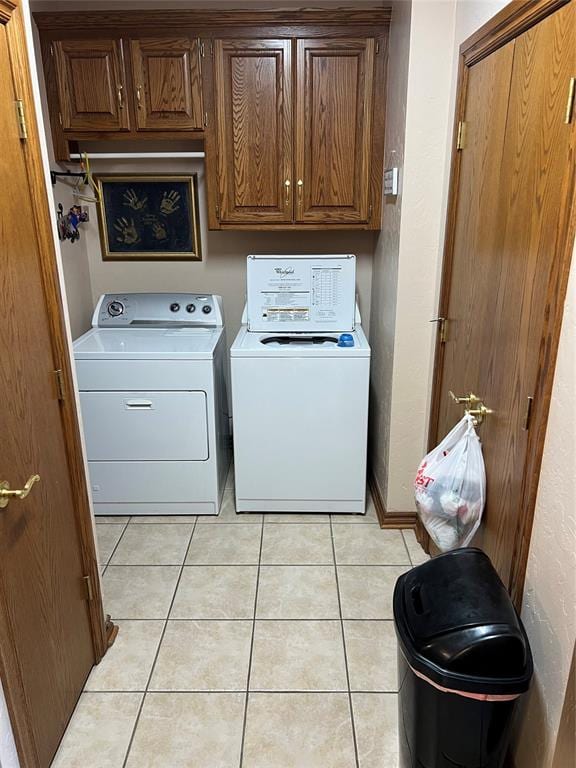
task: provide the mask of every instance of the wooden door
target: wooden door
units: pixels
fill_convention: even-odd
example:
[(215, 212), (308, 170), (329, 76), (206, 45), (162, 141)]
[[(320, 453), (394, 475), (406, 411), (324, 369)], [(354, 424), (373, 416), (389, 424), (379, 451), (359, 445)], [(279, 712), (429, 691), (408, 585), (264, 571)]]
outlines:
[(489, 554), (506, 585), (515, 587), (512, 578), (523, 529), (525, 489), (535, 480), (528, 473), (534, 411), (543, 414), (545, 432), (546, 376), (551, 384), (555, 354), (550, 317), (561, 314), (563, 267), (574, 178), (574, 121), (566, 123), (566, 107), (571, 79), (576, 71), (576, 39), (573, 2), (468, 68), (462, 115), (465, 123), (463, 148), (456, 166), (452, 226), (449, 230), (440, 312), (446, 319), (445, 338), (437, 358), (435, 395), (437, 419), (431, 435), (435, 443), (447, 433), (463, 412), (449, 397), (449, 389), (459, 395), (476, 394), (493, 413), (479, 427), (487, 473), (487, 499), (484, 521), (478, 541)]
[[(102, 654), (105, 635), (98, 582), (93, 580), (93, 602), (89, 602), (85, 576), (98, 573), (85, 486), (80, 476), (82, 461), (69, 439), (68, 426), (78, 430), (60, 321), (54, 325), (60, 307), (56, 291), (52, 243), (33, 106), (20, 7), (0, 2), (0, 133), (3, 142), (0, 157), (0, 299), (2, 318), (0, 325), (0, 480), (9, 483), (12, 489), (22, 489), (28, 478), (38, 474), (40, 478), (25, 499), (12, 498), (7, 505), (0, 504), (0, 676), (9, 711), (22, 768), (48, 768), (90, 669)], [(28, 118), (28, 139), (20, 139), (15, 107), (15, 99), (21, 99)], [(59, 401), (55, 369), (64, 369), (63, 384), (67, 399)], [(82, 499), (72, 491), (82, 486)]]
[(203, 108), (199, 43), (197, 39), (183, 38), (147, 38), (130, 41), (136, 105), (136, 122), (138, 130), (203, 130)]
[(276, 223), (292, 221), (293, 182), (292, 177), (292, 111), (291, 42), (287, 40), (215, 40), (215, 88), (218, 173), (219, 219), (225, 223)]
[(299, 39), (297, 43), (296, 84), (296, 180), (297, 190), (296, 221), (307, 223), (357, 223), (369, 221), (370, 213), (370, 165), (372, 142), (372, 121), (374, 66), (374, 39)]
[(55, 60), (61, 119), (63, 130), (82, 131), (114, 131), (129, 130), (130, 124), (127, 104), (126, 83), (122, 40), (64, 40), (52, 42)]

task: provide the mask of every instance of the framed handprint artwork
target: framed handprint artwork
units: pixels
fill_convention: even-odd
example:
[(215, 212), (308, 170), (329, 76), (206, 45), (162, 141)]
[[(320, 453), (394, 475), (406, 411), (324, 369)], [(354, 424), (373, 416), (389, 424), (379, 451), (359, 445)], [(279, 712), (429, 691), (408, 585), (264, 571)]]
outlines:
[(201, 260), (201, 248), (198, 209), (197, 175), (153, 175), (139, 174), (129, 175), (111, 174), (95, 177), (100, 193), (99, 218), (103, 260)]

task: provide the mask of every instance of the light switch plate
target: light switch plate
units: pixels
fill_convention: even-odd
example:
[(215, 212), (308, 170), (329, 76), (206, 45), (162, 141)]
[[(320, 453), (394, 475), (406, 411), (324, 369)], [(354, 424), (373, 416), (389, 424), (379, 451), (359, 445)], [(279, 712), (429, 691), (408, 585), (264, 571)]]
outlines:
[(398, 195), (398, 173), (399, 169), (397, 167), (385, 169), (384, 176), (384, 195)]

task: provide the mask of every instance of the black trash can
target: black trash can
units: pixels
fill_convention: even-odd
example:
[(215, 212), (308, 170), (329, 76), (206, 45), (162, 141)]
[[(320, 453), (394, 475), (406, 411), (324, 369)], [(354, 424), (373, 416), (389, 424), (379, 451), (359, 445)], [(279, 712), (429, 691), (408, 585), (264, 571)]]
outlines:
[(402, 575), (396, 583), (393, 602), (395, 624), (398, 641), (400, 767), (405, 768), (502, 768), (506, 756), (513, 715), (520, 695), (528, 690), (533, 670), (532, 658), (527, 636), (507, 592), (486, 554), (475, 548), (464, 548), (441, 555)]

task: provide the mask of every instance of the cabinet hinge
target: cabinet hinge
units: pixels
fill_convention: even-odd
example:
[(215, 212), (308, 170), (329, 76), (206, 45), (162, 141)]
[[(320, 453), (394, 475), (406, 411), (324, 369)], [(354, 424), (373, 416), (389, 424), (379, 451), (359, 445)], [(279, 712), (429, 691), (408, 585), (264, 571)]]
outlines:
[(28, 138), (27, 124), (24, 104), (21, 99), (16, 99), (15, 104), (18, 127), (19, 138), (25, 140)]
[(65, 389), (64, 378), (62, 369), (58, 369), (54, 371), (56, 382), (57, 396), (59, 401), (63, 402), (65, 399)]
[(466, 130), (466, 123), (463, 121), (459, 121), (458, 125), (456, 145), (456, 150), (461, 150), (465, 148)]
[(533, 397), (529, 396), (527, 398), (527, 404), (526, 411), (524, 419), (524, 423), (523, 430), (528, 431), (530, 427), (532, 412), (533, 401)]
[(85, 575), (82, 579), (85, 585), (86, 595), (86, 599), (90, 602), (92, 602), (94, 598), (92, 579), (90, 575)]
[(200, 55), (203, 59), (205, 56), (205, 45), (203, 41), (199, 38), (198, 41), (200, 53)]

